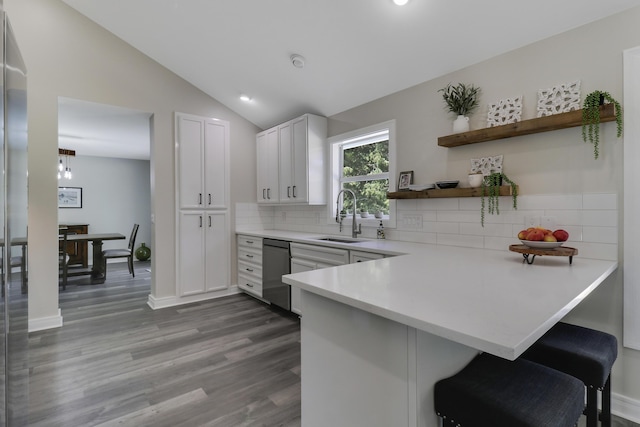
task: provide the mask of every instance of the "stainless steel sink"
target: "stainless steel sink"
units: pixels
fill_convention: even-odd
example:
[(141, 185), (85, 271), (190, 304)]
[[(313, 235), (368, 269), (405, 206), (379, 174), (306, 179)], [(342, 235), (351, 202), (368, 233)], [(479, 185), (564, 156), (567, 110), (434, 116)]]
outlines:
[(318, 240), (325, 241), (341, 243), (350, 243), (348, 244), (354, 243), (358, 243), (363, 242), (363, 240), (359, 240), (344, 238), (323, 237), (322, 238), (318, 238), (313, 240)]

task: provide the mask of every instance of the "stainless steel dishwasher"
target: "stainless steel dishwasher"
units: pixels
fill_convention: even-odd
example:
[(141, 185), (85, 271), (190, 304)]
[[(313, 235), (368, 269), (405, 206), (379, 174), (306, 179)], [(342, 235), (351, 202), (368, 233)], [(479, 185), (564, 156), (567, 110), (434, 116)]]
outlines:
[(274, 305), (290, 310), (290, 286), (282, 282), (282, 276), (290, 273), (290, 242), (264, 238), (263, 243), (263, 298)]

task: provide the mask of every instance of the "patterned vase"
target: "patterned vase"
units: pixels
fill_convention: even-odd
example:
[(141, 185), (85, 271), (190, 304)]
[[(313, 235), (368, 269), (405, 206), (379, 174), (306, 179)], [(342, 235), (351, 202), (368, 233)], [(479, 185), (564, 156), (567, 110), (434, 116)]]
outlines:
[(141, 245), (135, 252), (135, 257), (140, 261), (145, 261), (149, 259), (151, 255), (151, 250), (144, 244), (146, 243), (141, 243)]

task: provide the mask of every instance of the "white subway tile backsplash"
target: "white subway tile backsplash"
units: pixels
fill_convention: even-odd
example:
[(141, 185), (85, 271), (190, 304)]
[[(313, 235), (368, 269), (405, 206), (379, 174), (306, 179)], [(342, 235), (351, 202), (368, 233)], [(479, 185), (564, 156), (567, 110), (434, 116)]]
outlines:
[(555, 195), (526, 195), (518, 197), (518, 209), (527, 210), (557, 210), (578, 209), (582, 209), (582, 195), (576, 195), (570, 194), (568, 195), (559, 194)]
[(583, 213), (583, 226), (602, 226), (617, 227), (618, 217), (618, 212), (610, 210), (584, 210)]
[[(509, 245), (518, 243), (517, 233), (526, 227), (526, 218), (552, 216), (556, 221), (556, 228), (563, 228), (571, 234), (567, 246), (579, 248), (579, 257), (616, 260), (618, 255), (618, 196), (614, 193), (524, 195), (518, 196), (518, 210), (513, 210), (510, 196), (500, 197), (500, 215), (486, 215), (484, 228), (480, 222), (480, 198), (454, 198), (398, 200), (396, 204), (396, 228), (386, 227), (386, 239), (423, 243), (492, 249), (508, 251)], [(330, 206), (264, 206), (253, 203), (236, 203), (236, 226), (247, 229), (274, 229), (340, 235), (338, 225), (328, 221)], [(377, 222), (370, 222), (371, 226), (363, 225), (363, 237), (374, 238)], [(342, 235), (350, 235), (350, 223), (344, 225)]]
[(602, 227), (584, 226), (583, 228), (582, 241), (585, 242), (601, 243), (618, 244), (618, 235), (616, 227)]
[(605, 193), (600, 194), (596, 193), (590, 194), (583, 194), (583, 209), (594, 210), (618, 210), (617, 199), (617, 194)]

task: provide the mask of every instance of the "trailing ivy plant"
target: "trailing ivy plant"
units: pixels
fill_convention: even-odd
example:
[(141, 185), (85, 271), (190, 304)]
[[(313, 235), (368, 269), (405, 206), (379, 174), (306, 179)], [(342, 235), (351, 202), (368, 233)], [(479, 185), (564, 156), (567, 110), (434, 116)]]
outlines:
[[(503, 181), (511, 186), (512, 200), (513, 208), (517, 210), (517, 203), (518, 189), (516, 184), (503, 173), (499, 172), (495, 172), (485, 177), (486, 178), (482, 181), (481, 192), (481, 224), (484, 228), (485, 216), (485, 208), (487, 213), (499, 215), (499, 205), (500, 187)], [(485, 195), (487, 199), (485, 203)]]
[(608, 92), (596, 90), (588, 94), (585, 98), (583, 103), (582, 120), (582, 137), (585, 142), (591, 142), (594, 146), (594, 157), (596, 160), (599, 156), (600, 122), (600, 110), (601, 102), (613, 103), (615, 110), (615, 115), (617, 126), (617, 138), (621, 137), (623, 129), (622, 110), (620, 103), (611, 96)]
[(455, 86), (450, 83), (444, 88), (437, 91), (441, 92), (446, 105), (445, 109), (458, 115), (462, 115), (464, 116), (471, 113), (479, 104), (478, 95), (479, 97), (480, 88), (474, 86), (461, 83)]

